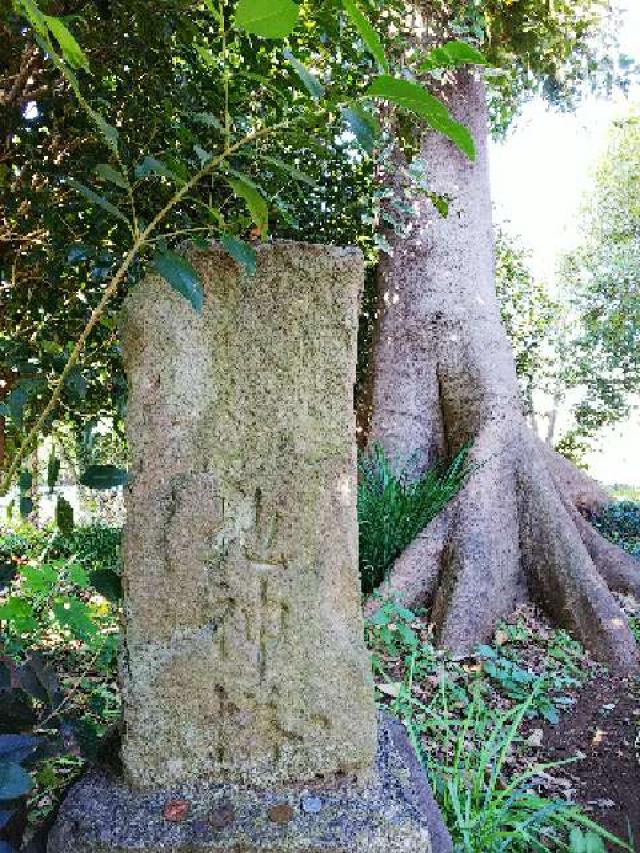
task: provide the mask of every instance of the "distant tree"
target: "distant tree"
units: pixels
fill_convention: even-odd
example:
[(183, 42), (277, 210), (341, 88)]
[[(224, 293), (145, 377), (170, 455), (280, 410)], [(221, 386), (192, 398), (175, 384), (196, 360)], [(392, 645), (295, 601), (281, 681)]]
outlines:
[(518, 380), (520, 385), (525, 413), (534, 431), (540, 435), (540, 412), (535, 410), (535, 395), (550, 393), (553, 382), (558, 372), (557, 347), (562, 319), (562, 306), (548, 295), (546, 286), (535, 278), (530, 268), (529, 254), (518, 239), (503, 226), (497, 226), (495, 230), (496, 262), (496, 290), (500, 306), (500, 314), (512, 346)]
[(564, 110), (573, 110), (586, 92), (606, 93), (615, 88), (626, 90), (638, 69), (637, 60), (620, 52), (618, 45), (618, 34), (621, 23), (619, 6), (610, 0), (489, 0), (481, 3), (466, 2), (460, 4), (465, 10), (461, 20), (476, 30), (493, 68), (488, 76), (489, 108), (492, 131), (499, 136), (506, 132), (526, 101), (535, 95), (541, 96), (554, 107)]
[(575, 411), (575, 425), (565, 440), (575, 443), (589, 441), (603, 425), (614, 423), (627, 416), (636, 396), (640, 391), (640, 116), (635, 111), (628, 118), (614, 122), (609, 134), (607, 147), (595, 170), (593, 186), (587, 194), (580, 222), (581, 239), (578, 247), (564, 258), (561, 268), (561, 278), (575, 322), (571, 358), (564, 375), (565, 385), (576, 389), (580, 399)]

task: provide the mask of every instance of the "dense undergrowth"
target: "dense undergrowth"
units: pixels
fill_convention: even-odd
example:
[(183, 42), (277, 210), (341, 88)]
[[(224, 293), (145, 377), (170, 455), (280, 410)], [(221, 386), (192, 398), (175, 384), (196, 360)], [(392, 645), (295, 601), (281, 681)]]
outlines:
[(595, 527), (608, 539), (621, 547), (640, 560), (640, 502), (631, 500), (622, 500), (610, 504), (591, 519)]
[[(423, 760), (458, 851), (546, 850), (593, 851), (634, 848), (628, 842), (609, 837), (580, 810), (553, 792), (540, 792), (529, 742), (521, 730), (536, 718), (554, 725), (591, 673), (580, 645), (562, 631), (539, 632), (522, 613), (513, 623), (499, 626), (492, 644), (478, 647), (476, 656), (465, 661), (452, 660), (435, 648), (428, 619), (389, 602), (368, 621), (366, 629), (380, 701), (404, 721)], [(76, 528), (71, 534), (19, 524), (0, 535), (0, 619), (2, 631), (0, 666), (0, 839), (11, 840), (17, 849), (19, 837), (44, 824), (66, 788), (88, 762), (102, 763), (117, 751), (109, 739), (117, 727), (120, 711), (116, 674), (120, 602), (120, 531), (98, 524)], [(416, 486), (393, 474), (381, 453), (361, 465), (360, 511), (364, 590), (369, 591), (413, 535), (455, 495), (467, 476), (462, 454), (446, 472), (431, 472)], [(613, 508), (596, 521), (608, 536), (629, 548), (637, 541), (636, 510)]]
[(100, 761), (104, 739), (121, 714), (116, 679), (116, 658), (119, 642), (120, 554), (120, 531), (101, 525), (78, 527), (67, 537), (55, 530), (40, 530), (22, 523), (0, 537), (0, 708), (0, 839), (16, 848), (22, 836), (45, 822), (69, 782), (80, 772), (87, 761)]
[(537, 762), (537, 721), (557, 722), (561, 713), (575, 703), (577, 694), (599, 669), (565, 631), (549, 629), (537, 620), (531, 608), (523, 609), (508, 623), (499, 624), (492, 644), (479, 647), (476, 655), (465, 660), (453, 660), (435, 647), (428, 619), (389, 602), (365, 624), (380, 702), (402, 720), (428, 771), (432, 787), (454, 842), (455, 851), (481, 853), (544, 851), (596, 852), (608, 850), (634, 850), (633, 838), (623, 839), (612, 836), (560, 792), (548, 791), (550, 772), (560, 764)]

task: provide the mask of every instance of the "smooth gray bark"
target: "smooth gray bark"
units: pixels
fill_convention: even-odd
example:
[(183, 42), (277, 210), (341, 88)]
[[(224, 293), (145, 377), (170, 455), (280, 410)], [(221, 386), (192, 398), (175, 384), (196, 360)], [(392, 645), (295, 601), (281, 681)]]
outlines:
[(498, 620), (527, 598), (534, 598), (606, 660), (630, 669), (636, 663), (636, 648), (626, 621), (594, 563), (595, 547), (585, 548), (579, 528), (565, 504), (557, 468), (528, 427), (522, 408), (512, 350), (501, 321), (495, 290), (494, 252), (487, 145), (487, 112), (484, 85), (479, 73), (462, 69), (444, 91), (451, 113), (469, 128), (476, 142), (477, 158), (472, 163), (439, 133), (425, 132), (421, 147), (431, 190), (450, 197), (448, 217), (442, 218), (426, 196), (416, 204), (410, 235), (393, 239), (393, 253), (383, 258), (379, 270), (380, 310), (373, 365), (372, 417), (368, 441), (381, 443), (392, 461), (401, 466), (410, 460), (415, 475), (472, 441), (471, 461), (480, 466), (450, 509), (444, 541), (440, 527), (437, 531), (438, 548), (430, 540), (429, 529), (398, 561), (389, 586), (410, 604), (431, 604), (442, 642), (457, 652), (466, 652), (488, 637)]

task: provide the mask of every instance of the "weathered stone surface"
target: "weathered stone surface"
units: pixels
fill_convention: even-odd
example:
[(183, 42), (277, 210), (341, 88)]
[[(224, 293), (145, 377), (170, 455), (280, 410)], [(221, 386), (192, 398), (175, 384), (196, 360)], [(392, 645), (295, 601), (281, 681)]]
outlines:
[(258, 247), (258, 274), (248, 278), (222, 250), (193, 251), (190, 258), (204, 282), (205, 302), (200, 316), (158, 277), (149, 277), (132, 294), (125, 309), (124, 356), (130, 385), (128, 435), (131, 457), (125, 540), (125, 648), (121, 668), (126, 726), (123, 753), (126, 782), (141, 790), (210, 779), (261, 786), (340, 773), (366, 774), (375, 756), (376, 724), (368, 656), (364, 647), (357, 570), (357, 540), (353, 403), (358, 297), (364, 275), (359, 251), (283, 242)]
[(125, 549), (125, 642), (121, 665), (124, 706), (123, 777), (90, 773), (66, 798), (49, 842), (48, 853), (299, 853), (427, 853), (452, 849), (422, 771), (400, 724), (385, 718), (377, 723), (368, 655), (364, 643), (357, 568), (356, 473), (353, 411), (357, 306), (363, 275), (361, 254), (333, 247), (279, 243), (259, 248), (257, 276), (248, 279), (223, 252), (215, 249), (191, 257), (205, 285), (205, 307), (200, 317), (160, 279), (148, 278), (128, 301), (124, 329), (125, 361), (130, 384), (128, 428), (131, 457)]
[[(136, 792), (114, 777), (90, 774), (74, 787), (63, 804), (57, 824), (49, 840), (48, 853), (222, 853), (396, 853), (450, 853), (452, 845), (433, 800), (425, 777), (401, 725), (388, 717), (380, 720), (377, 758), (374, 771), (364, 787), (349, 780), (259, 790), (230, 784), (222, 785), (189, 786), (167, 792)], [(167, 797), (192, 804), (185, 821), (170, 823), (162, 817)], [(284, 814), (283, 805), (292, 819), (278, 823), (269, 816), (276, 807)], [(321, 801), (318, 811), (306, 812), (303, 803), (311, 798)], [(222, 809), (229, 818), (222, 825), (209, 817)]]

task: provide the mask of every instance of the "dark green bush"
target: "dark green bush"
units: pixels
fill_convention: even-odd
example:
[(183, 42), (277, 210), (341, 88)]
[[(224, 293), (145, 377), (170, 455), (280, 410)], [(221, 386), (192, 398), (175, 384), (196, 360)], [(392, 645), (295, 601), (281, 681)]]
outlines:
[(15, 559), (19, 560), (38, 559), (45, 551), (50, 559), (72, 558), (88, 571), (96, 569), (120, 572), (121, 564), (120, 548), (121, 540), (121, 529), (98, 523), (93, 523), (88, 525), (76, 526), (70, 534), (66, 535), (58, 531), (54, 532), (48, 528), (42, 529), (23, 523), (15, 530), (0, 531), (0, 559)]
[[(52, 599), (54, 611), (56, 606), (64, 607), (64, 620), (75, 619), (76, 629), (91, 628), (83, 597), (89, 596), (92, 590), (100, 594), (110, 602), (117, 604), (122, 596), (120, 550), (121, 530), (96, 523), (77, 527), (69, 535), (47, 528), (41, 529), (23, 522), (17, 529), (0, 531), (0, 619), (7, 622), (7, 634), (14, 637), (14, 651), (29, 647), (42, 628), (40, 621), (49, 610)], [(64, 598), (70, 590), (72, 599)]]
[(97, 568), (120, 570), (120, 542), (122, 533), (119, 527), (110, 527), (105, 524), (94, 523), (85, 525), (78, 525), (68, 536), (58, 532), (52, 534), (51, 530), (46, 528), (42, 529), (28, 524), (22, 524), (15, 530), (0, 531), (0, 554), (7, 556), (12, 555), (24, 560), (38, 556), (46, 546), (49, 553), (58, 557), (68, 557), (73, 555), (86, 569)]
[(119, 572), (121, 568), (121, 557), (120, 550), (122, 533), (120, 528), (112, 527), (102, 524), (95, 523), (90, 525), (76, 527), (67, 541), (71, 552), (75, 554), (76, 559), (87, 569), (109, 570)]
[(640, 559), (640, 502), (630, 501), (620, 501), (608, 505), (598, 514), (592, 518), (592, 523), (606, 538), (615, 543), (636, 557)]
[(426, 472), (420, 479), (412, 481), (405, 469), (395, 474), (381, 447), (376, 446), (367, 454), (362, 456), (359, 464), (358, 505), (360, 572), (363, 593), (369, 594), (384, 581), (395, 559), (415, 537), (456, 495), (468, 477), (470, 469), (467, 463), (468, 447), (463, 448), (454, 458), (449, 467), (436, 466)]

